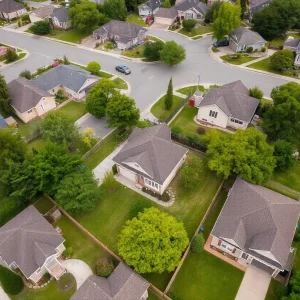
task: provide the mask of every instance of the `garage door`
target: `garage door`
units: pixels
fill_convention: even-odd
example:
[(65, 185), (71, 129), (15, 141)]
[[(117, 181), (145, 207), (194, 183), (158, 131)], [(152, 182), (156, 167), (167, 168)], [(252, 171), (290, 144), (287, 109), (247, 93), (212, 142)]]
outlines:
[(231, 38), (230, 40), (229, 47), (234, 51), (238, 50), (237, 49), (237, 46), (232, 40)]
[(135, 173), (132, 172), (120, 166), (120, 174), (129, 179), (135, 182), (136, 182), (136, 177)]

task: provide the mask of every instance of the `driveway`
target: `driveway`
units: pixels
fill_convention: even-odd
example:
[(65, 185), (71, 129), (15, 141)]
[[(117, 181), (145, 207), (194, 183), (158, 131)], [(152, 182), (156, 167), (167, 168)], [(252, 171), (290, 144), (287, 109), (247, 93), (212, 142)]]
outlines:
[(4, 291), (1, 286), (0, 284), (0, 299), (3, 300), (10, 300), (10, 299), (6, 293)]
[[(77, 289), (80, 287), (89, 276), (93, 275), (93, 273), (91, 269), (86, 263), (81, 260), (75, 259), (70, 259), (68, 260), (62, 261), (61, 263), (64, 268), (75, 277), (77, 285)], [(0, 299), (2, 300), (1, 296)], [(81, 246), (84, 247), (84, 245)]]
[(79, 127), (79, 131), (82, 132), (87, 128), (91, 128), (94, 130), (95, 134), (98, 138), (102, 139), (110, 133), (113, 129), (108, 127), (106, 123), (107, 119), (108, 118), (104, 118), (98, 119), (90, 114), (89, 112), (82, 117), (78, 120), (77, 119), (76, 123)]
[(271, 279), (271, 276), (266, 272), (262, 270), (250, 265), (247, 269), (239, 289), (236, 297), (235, 300), (264, 300), (266, 296)]

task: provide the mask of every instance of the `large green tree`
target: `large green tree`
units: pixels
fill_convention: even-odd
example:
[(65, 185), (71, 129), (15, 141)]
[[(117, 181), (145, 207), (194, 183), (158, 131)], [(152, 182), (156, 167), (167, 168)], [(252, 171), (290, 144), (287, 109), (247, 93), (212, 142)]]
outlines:
[(38, 187), (39, 191), (43, 192), (49, 195), (54, 196), (59, 188), (62, 180), (65, 176), (79, 169), (82, 162), (81, 156), (75, 155), (69, 155), (67, 149), (66, 145), (59, 145), (51, 142), (47, 142), (43, 150), (34, 156), (28, 168), (32, 171), (36, 186)]
[(41, 122), (41, 132), (43, 139), (48, 140), (54, 143), (61, 144), (65, 143), (69, 145), (79, 140), (80, 135), (79, 134), (78, 128), (74, 122), (66, 115), (62, 111), (56, 110), (58, 111), (53, 111), (49, 112), (45, 118)]
[(222, 3), (221, 1), (215, 1), (217, 2), (213, 2), (212, 6), (208, 8), (208, 9), (205, 15), (205, 22), (208, 23), (213, 23), (213, 22), (217, 16), (218, 15), (218, 11)]
[(271, 96), (273, 100), (274, 105), (264, 114), (264, 121), (262, 125), (265, 132), (266, 132), (270, 139), (275, 140), (280, 139), (288, 141), (297, 145), (300, 145), (300, 85), (294, 82), (289, 82), (289, 83), (276, 87), (272, 91)]
[(94, 209), (98, 200), (100, 199), (100, 190), (98, 186), (97, 182), (94, 178), (92, 172), (89, 170), (83, 170), (79, 169), (79, 170), (69, 174), (64, 177), (61, 182), (56, 193), (55, 198), (56, 202), (66, 211), (72, 213), (78, 213), (90, 211)]
[(181, 45), (176, 44), (174, 41), (170, 41), (166, 42), (163, 48), (160, 52), (160, 57), (161, 61), (167, 65), (172, 66), (176, 65), (182, 62), (186, 57), (186, 52), (185, 48)]
[(215, 18), (213, 25), (213, 35), (218, 41), (224, 39), (224, 36), (229, 34), (232, 30), (237, 28), (240, 26), (240, 22), (241, 8), (238, 0), (235, 5), (231, 5), (233, 4), (227, 2), (223, 2), (217, 12), (216, 11), (217, 15), (213, 18)]
[(86, 98), (86, 105), (87, 111), (93, 115), (98, 118), (104, 117), (105, 116), (106, 108), (108, 102), (111, 96), (115, 94), (116, 92), (116, 86), (114, 82), (108, 79), (103, 78), (103, 79), (98, 82), (89, 92)]
[(287, 69), (292, 67), (294, 62), (294, 55), (292, 51), (288, 49), (284, 49), (276, 52), (270, 57), (270, 64), (274, 69), (282, 72), (283, 71)]
[(85, 32), (91, 32), (96, 25), (98, 25), (98, 23), (100, 19), (100, 14), (95, 3), (88, 1), (84, 1), (81, 3), (77, 4), (69, 9), (69, 15), (72, 21), (72, 25), (79, 30)]
[(125, 2), (124, 0), (106, 0), (104, 1), (104, 5), (103, 7), (105, 15), (112, 19), (117, 20), (125, 21), (127, 16), (127, 11), (126, 7)]
[(207, 152), (208, 166), (211, 170), (216, 171), (217, 175), (224, 178), (227, 178), (231, 175), (237, 175), (246, 180), (257, 184), (261, 184), (267, 181), (272, 176), (275, 166), (276, 161), (273, 155), (274, 148), (266, 143), (266, 136), (255, 128), (249, 128), (245, 130), (238, 129), (234, 134), (230, 134), (218, 136), (210, 141)]
[(118, 250), (120, 254), (124, 259), (128, 265), (133, 266), (138, 273), (161, 273), (165, 271), (172, 272), (179, 263), (183, 252), (189, 243), (189, 240), (185, 229), (183, 223), (177, 221), (174, 217), (155, 208), (146, 208), (143, 213), (138, 213), (138, 216), (127, 222), (119, 236), (118, 245)]
[(131, 98), (125, 95), (119, 93), (115, 93), (110, 99), (107, 105), (106, 110), (106, 114), (108, 118), (108, 122), (109, 126), (122, 128), (135, 126), (139, 120), (140, 116), (139, 110), (135, 105), (135, 101)]
[(274, 155), (276, 159), (276, 168), (283, 171), (288, 169), (293, 166), (293, 165), (296, 160), (294, 154), (294, 150), (295, 150), (292, 144), (286, 141), (282, 140), (277, 140), (274, 146)]
[(157, 41), (153, 43), (151, 42), (146, 43), (144, 47), (144, 52), (143, 54), (147, 60), (152, 61), (156, 61), (160, 60), (160, 52), (163, 48), (164, 47), (164, 43), (161, 41)]
[(9, 103), (10, 103), (11, 97), (5, 80), (3, 75), (0, 74), (0, 111), (2, 111), (6, 113), (10, 113), (12, 109)]
[(173, 104), (173, 90), (172, 77), (171, 77), (169, 82), (167, 91), (164, 102), (165, 106), (166, 111), (167, 110), (170, 110), (172, 108)]

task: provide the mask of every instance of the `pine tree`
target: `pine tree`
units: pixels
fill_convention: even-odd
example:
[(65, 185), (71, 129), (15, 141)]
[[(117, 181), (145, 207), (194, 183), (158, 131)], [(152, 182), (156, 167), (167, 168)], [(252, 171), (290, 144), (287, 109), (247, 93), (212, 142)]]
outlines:
[(173, 92), (172, 77), (171, 77), (170, 81), (169, 81), (167, 93), (165, 99), (165, 109), (170, 110), (172, 108), (173, 104)]
[(1, 110), (6, 113), (7, 113), (11, 112), (11, 108), (9, 104), (11, 98), (9, 92), (6, 82), (3, 76), (1, 74), (0, 77), (0, 110)]

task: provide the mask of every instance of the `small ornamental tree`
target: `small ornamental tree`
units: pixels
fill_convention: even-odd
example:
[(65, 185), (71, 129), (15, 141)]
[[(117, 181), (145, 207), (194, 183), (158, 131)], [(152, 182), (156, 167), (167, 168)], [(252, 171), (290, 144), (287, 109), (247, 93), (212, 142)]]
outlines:
[(32, 26), (28, 29), (31, 31), (35, 34), (40, 35), (45, 35), (50, 33), (51, 31), (51, 26), (49, 22), (47, 21), (38, 21), (31, 25)]
[(18, 58), (18, 56), (15, 49), (9, 48), (8, 48), (6, 52), (4, 58), (5, 56), (6, 62), (12, 62), (17, 60)]
[(90, 62), (87, 66), (87, 70), (90, 72), (92, 73), (90, 74), (97, 75), (101, 68), (100, 64), (97, 62), (91, 61), (93, 62)]
[(148, 61), (156, 61), (160, 60), (160, 52), (163, 48), (164, 47), (164, 43), (160, 41), (157, 41), (153, 43), (151, 42), (146, 43), (144, 47), (144, 53), (143, 53), (145, 57)]
[(281, 72), (287, 69), (292, 67), (294, 62), (294, 56), (292, 51), (287, 49), (283, 49), (285, 50), (280, 50), (274, 53), (270, 58), (270, 63), (273, 68)]
[(141, 274), (146, 273), (158, 273), (160, 274), (165, 271), (172, 272), (180, 262), (181, 256), (188, 244), (189, 240), (185, 229), (183, 223), (179, 222), (172, 216), (159, 210), (159, 209), (153, 207), (151, 208), (146, 208), (143, 213), (138, 213), (138, 216), (126, 222), (126, 224), (120, 234), (118, 242), (118, 250), (121, 255), (129, 266), (133, 266), (136, 271)]
[(164, 104), (165, 104), (165, 108), (166, 110), (170, 110), (172, 108), (173, 104), (173, 91), (172, 78), (171, 76), (168, 86), (167, 93), (165, 97)]
[(97, 142), (97, 139), (96, 139), (94, 130), (91, 128), (87, 128), (83, 131), (82, 136), (82, 140), (85, 145), (89, 148), (93, 147)]
[(250, 96), (260, 100), (263, 98), (263, 93), (258, 87), (254, 87), (249, 89), (249, 94)]
[(163, 48), (160, 52), (160, 57), (161, 61), (167, 65), (172, 66), (176, 65), (182, 62), (186, 57), (186, 52), (185, 48), (181, 45), (176, 44), (174, 41), (170, 41), (166, 42)]
[(195, 26), (197, 22), (195, 21), (197, 20), (191, 19), (184, 19), (182, 23), (183, 28), (187, 31), (189, 32), (193, 31), (192, 30)]
[(161, 3), (161, 7), (166, 8), (170, 8), (171, 6), (170, 0), (163, 0), (162, 5)]
[[(11, 97), (9, 93), (8, 87), (3, 75), (0, 74), (0, 109), (5, 112), (8, 113), (9, 113), (13, 110), (12, 109), (9, 103), (10, 103)], [(0, 150), (1, 152), (1, 148), (0, 146)]]
[(95, 271), (96, 275), (103, 277), (107, 277), (112, 273), (115, 268), (114, 263), (113, 265), (113, 260), (110, 258), (104, 257), (102, 258), (97, 260), (95, 268)]
[(19, 76), (22, 77), (23, 77), (29, 80), (32, 78), (32, 75), (30, 71), (29, 70), (25, 70), (21, 72), (20, 72)]
[(274, 146), (274, 155), (276, 159), (276, 168), (283, 171), (288, 169), (294, 165), (295, 159), (294, 152), (294, 148), (291, 143), (288, 142), (283, 140), (277, 140)]
[(191, 250), (196, 253), (200, 253), (203, 252), (204, 247), (205, 243), (205, 240), (202, 233), (199, 233), (195, 235), (192, 241), (191, 246)]

